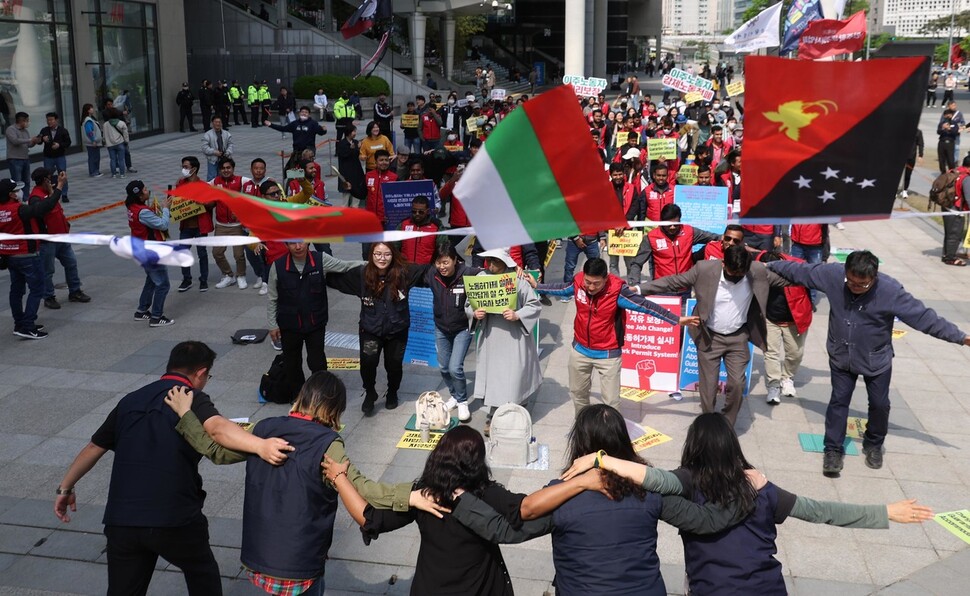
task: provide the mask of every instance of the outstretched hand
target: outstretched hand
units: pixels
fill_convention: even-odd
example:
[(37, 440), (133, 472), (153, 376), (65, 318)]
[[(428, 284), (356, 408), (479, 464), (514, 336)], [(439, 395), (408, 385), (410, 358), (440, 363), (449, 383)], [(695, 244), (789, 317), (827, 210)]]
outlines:
[(916, 499), (909, 499), (887, 505), (887, 508), (889, 520), (898, 523), (919, 523), (933, 518), (934, 514), (931, 508), (917, 504)]

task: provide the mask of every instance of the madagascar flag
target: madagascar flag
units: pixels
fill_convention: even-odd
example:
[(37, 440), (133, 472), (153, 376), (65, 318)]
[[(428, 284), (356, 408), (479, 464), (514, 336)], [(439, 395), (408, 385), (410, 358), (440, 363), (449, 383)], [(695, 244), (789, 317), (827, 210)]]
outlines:
[(901, 174), (915, 135), (929, 73), (929, 58), (904, 58), (851, 62), (807, 62), (768, 57), (748, 57), (745, 64), (747, 103), (745, 110), (741, 218), (770, 218), (781, 221), (797, 217), (866, 216), (890, 214)]
[(375, 215), (363, 209), (316, 206), (266, 200), (216, 187), (203, 182), (194, 182), (177, 187), (170, 193), (179, 197), (202, 203), (220, 201), (227, 205), (245, 227), (261, 240), (283, 240), (334, 237), (381, 232), (383, 228)]

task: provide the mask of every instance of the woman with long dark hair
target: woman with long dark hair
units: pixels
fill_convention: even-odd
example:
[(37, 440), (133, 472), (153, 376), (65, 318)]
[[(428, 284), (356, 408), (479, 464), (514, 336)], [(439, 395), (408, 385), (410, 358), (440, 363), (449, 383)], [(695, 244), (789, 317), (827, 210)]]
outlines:
[[(691, 593), (707, 595), (714, 594), (786, 594), (780, 561), (775, 560), (777, 525), (789, 516), (811, 522), (854, 528), (887, 529), (890, 521), (901, 523), (918, 523), (932, 517), (932, 511), (912, 499), (886, 505), (860, 505), (817, 501), (790, 493), (769, 482), (757, 491), (746, 481), (751, 465), (745, 458), (733, 428), (721, 413), (706, 413), (697, 417), (689, 428), (682, 455), (682, 467), (675, 473), (681, 484), (680, 494), (698, 503), (735, 504), (742, 510), (753, 511), (742, 523), (710, 536), (682, 532), (687, 572)], [(595, 466), (634, 481), (649, 484), (649, 477), (657, 471), (629, 459), (593, 453), (576, 458), (563, 477), (570, 478)]]
[(398, 405), (398, 394), (403, 374), (403, 358), (407, 343), (410, 320), (408, 293), (411, 287), (418, 284), (428, 267), (409, 264), (395, 245), (384, 242), (371, 243), (366, 264), (344, 273), (327, 274), (327, 282), (329, 286), (343, 293), (358, 296), (361, 301), (359, 328), (360, 372), (365, 394), (361, 409), (368, 416), (373, 414), (378, 395), (376, 389), (377, 369), (383, 351), (385, 369), (387, 376), (386, 409), (395, 409)]

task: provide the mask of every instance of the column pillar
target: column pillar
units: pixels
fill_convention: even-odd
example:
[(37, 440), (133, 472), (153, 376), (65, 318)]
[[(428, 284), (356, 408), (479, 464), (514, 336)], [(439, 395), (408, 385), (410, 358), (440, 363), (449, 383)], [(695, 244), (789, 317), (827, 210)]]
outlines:
[(585, 4), (585, 0), (565, 0), (565, 44), (564, 61), (565, 75), (585, 76)]
[(328, 32), (334, 32), (333, 21), (333, 0), (325, 0), (324, 5), (324, 15), (325, 25), (322, 29)]
[(424, 69), (426, 26), (427, 16), (420, 12), (414, 12), (410, 18), (410, 46), (412, 57), (412, 78), (419, 83), (424, 83)]
[(607, 45), (607, 0), (593, 0), (594, 4), (593, 33), (593, 60), (590, 68), (592, 76), (603, 78), (607, 78), (607, 71), (606, 67), (607, 61), (606, 51)]
[(442, 28), (444, 47), (444, 74), (446, 78), (452, 79), (455, 59), (455, 31), (456, 23), (453, 13), (447, 12), (442, 20)]
[(288, 11), (287, 0), (276, 0), (277, 12), (278, 27), (281, 29), (287, 29)]

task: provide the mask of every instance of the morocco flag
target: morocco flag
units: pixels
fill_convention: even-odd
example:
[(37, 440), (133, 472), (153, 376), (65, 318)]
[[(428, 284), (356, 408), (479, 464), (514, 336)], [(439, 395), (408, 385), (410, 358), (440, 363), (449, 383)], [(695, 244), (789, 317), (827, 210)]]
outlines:
[(742, 177), (741, 218), (768, 218), (780, 223), (795, 217), (884, 216), (890, 214), (900, 177), (915, 137), (929, 72), (929, 58), (903, 58), (850, 62), (825, 62), (795, 61), (769, 57), (748, 57), (745, 63), (746, 84), (745, 129)]
[(806, 28), (800, 39), (798, 58), (805, 60), (813, 60), (861, 50), (864, 44), (866, 35), (865, 11), (860, 11), (846, 20), (821, 19), (811, 22)]
[(607, 176), (586, 122), (571, 86), (562, 85), (521, 105), (502, 120), (470, 163), (457, 184), (454, 193), (460, 200), (483, 246), (489, 249), (595, 232), (626, 225), (624, 214)]
[(375, 215), (363, 209), (330, 207), (274, 201), (258, 198), (224, 189), (202, 182), (194, 182), (180, 186), (172, 191), (173, 196), (202, 203), (220, 201), (229, 207), (243, 225), (261, 240), (286, 240), (328, 238), (381, 232), (383, 228)]

